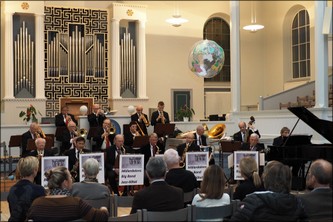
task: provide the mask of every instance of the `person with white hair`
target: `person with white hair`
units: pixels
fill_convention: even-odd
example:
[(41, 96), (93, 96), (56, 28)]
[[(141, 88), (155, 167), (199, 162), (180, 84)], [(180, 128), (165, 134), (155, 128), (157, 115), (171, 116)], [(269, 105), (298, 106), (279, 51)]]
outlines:
[(71, 190), (72, 196), (77, 196), (81, 198), (81, 199), (90, 200), (102, 199), (110, 197), (110, 191), (108, 187), (102, 184), (98, 183), (97, 176), (99, 172), (100, 166), (99, 162), (95, 159), (93, 158), (89, 158), (83, 163), (84, 179), (84, 180), (80, 182), (74, 183)]
[(255, 133), (252, 133), (249, 138), (249, 142), (245, 143), (243, 143), (241, 149), (242, 147), (242, 150), (256, 151), (260, 151), (259, 152), (265, 149), (264, 144), (260, 143), (259, 142), (259, 135)]

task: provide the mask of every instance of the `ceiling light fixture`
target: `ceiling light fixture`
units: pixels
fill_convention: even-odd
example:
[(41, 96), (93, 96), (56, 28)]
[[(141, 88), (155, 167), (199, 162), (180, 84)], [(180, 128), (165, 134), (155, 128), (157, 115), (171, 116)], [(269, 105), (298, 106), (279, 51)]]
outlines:
[(179, 27), (184, 23), (188, 22), (188, 20), (184, 18), (182, 18), (179, 12), (178, 2), (175, 2), (174, 13), (172, 16), (172, 18), (166, 19), (166, 22), (171, 24), (171, 25), (175, 27)]
[(253, 5), (253, 1), (251, 1), (251, 24), (243, 27), (243, 29), (254, 33), (255, 32), (264, 28), (264, 26), (256, 23), (256, 13)]

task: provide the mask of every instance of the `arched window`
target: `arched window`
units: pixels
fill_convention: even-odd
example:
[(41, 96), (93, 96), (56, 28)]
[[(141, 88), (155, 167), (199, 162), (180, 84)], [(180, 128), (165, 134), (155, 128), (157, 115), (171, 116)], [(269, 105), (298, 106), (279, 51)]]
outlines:
[(226, 21), (221, 18), (215, 17), (213, 17), (208, 20), (204, 26), (203, 33), (203, 39), (213, 40), (223, 48), (225, 55), (225, 60), (224, 65), (220, 73), (213, 78), (205, 78), (204, 81), (207, 82), (230, 82), (230, 29), (229, 25)]
[(310, 77), (310, 33), (309, 16), (307, 10), (300, 10), (295, 16), (293, 20), (292, 27), (292, 71), (294, 79), (306, 77)]

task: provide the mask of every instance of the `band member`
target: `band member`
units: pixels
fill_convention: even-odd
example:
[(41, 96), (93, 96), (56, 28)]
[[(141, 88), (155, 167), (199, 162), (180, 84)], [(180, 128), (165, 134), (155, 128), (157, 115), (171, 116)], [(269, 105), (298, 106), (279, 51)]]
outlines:
[(94, 139), (96, 142), (96, 150), (100, 150), (104, 151), (112, 145), (115, 137), (115, 130), (113, 127), (109, 118), (106, 118), (103, 122), (102, 127), (99, 127), (97, 130), (96, 138), (95, 136)]
[(157, 111), (153, 112), (151, 118), (151, 125), (154, 126), (157, 124), (155, 123), (164, 123), (162, 124), (170, 123), (170, 121), (168, 113), (164, 111), (164, 103), (163, 101), (159, 101), (158, 104)]
[(80, 177), (79, 166), (79, 155), (85, 153), (89, 153), (90, 151), (86, 149), (85, 148), (85, 141), (84, 137), (79, 137), (75, 140), (74, 145), (75, 143), (75, 148), (68, 151), (68, 156), (69, 166), (68, 168), (75, 182), (78, 182)]
[(200, 146), (207, 146), (206, 137), (204, 134), (204, 127), (202, 125), (198, 125), (196, 129), (196, 132), (194, 134), (194, 138), (195, 140), (197, 145)]
[(120, 155), (122, 155), (126, 154), (126, 149), (124, 146), (124, 139), (123, 135), (119, 134), (115, 136), (114, 141), (114, 145), (107, 149), (106, 152), (105, 171), (108, 177), (109, 182), (112, 189), (114, 193), (115, 194), (119, 195), (118, 187), (116, 179), (119, 177), (119, 159)]
[(273, 142), (273, 146), (282, 146), (284, 144), (290, 133), (290, 129), (287, 127), (283, 127), (280, 131), (280, 135), (281, 136), (274, 138)]
[(149, 144), (145, 145), (146, 146), (141, 147), (141, 154), (144, 154), (144, 167), (146, 167), (146, 165), (150, 157), (154, 156), (157, 154), (163, 154), (163, 152), (160, 148), (159, 144), (158, 143), (158, 136), (156, 133), (152, 133), (149, 138)]
[(145, 135), (147, 135), (147, 128), (150, 124), (147, 115), (143, 113), (143, 107), (142, 105), (138, 105), (137, 107), (136, 105), (136, 113), (132, 115), (131, 116), (131, 121), (136, 121), (140, 126)]
[(250, 136), (249, 141), (248, 143), (243, 143), (241, 148), (242, 150), (259, 151), (263, 151), (265, 149), (264, 144), (260, 143), (259, 142), (259, 138), (258, 134), (254, 133), (253, 132)]
[(28, 131), (23, 134), (22, 133), (22, 138), (21, 147), (22, 151), (21, 156), (24, 157), (28, 155), (29, 154), (29, 150), (27, 150), (28, 140), (30, 139), (45, 138), (45, 135), (41, 129), (38, 123), (34, 122), (30, 124), (30, 127)]
[(65, 126), (67, 126), (69, 122), (74, 121), (77, 126), (78, 124), (78, 123), (73, 114), (68, 113), (69, 109), (68, 106), (63, 106), (61, 109), (61, 113), (55, 116), (55, 123), (56, 127)]
[(28, 156), (34, 156), (38, 158), (39, 162), (39, 167), (38, 172), (34, 180), (35, 183), (41, 185), (41, 161), (42, 157), (47, 156), (53, 156), (53, 151), (52, 153), (51, 149), (45, 149), (46, 141), (44, 138), (37, 138), (35, 141), (36, 149), (29, 152)]
[(93, 112), (87, 116), (90, 128), (91, 127), (98, 127), (98, 126), (102, 127), (103, 123), (103, 122), (106, 118), (106, 117), (102, 109), (100, 109), (100, 105), (99, 104), (95, 104), (92, 106), (92, 110)]
[(187, 152), (200, 151), (200, 147), (194, 142), (194, 134), (190, 133), (185, 136), (186, 142), (177, 146), (177, 150), (179, 157), (180, 155), (181, 161), (181, 165), (185, 166), (186, 151)]
[(61, 149), (61, 153), (63, 154), (70, 149), (74, 148), (74, 142), (79, 136), (78, 134), (76, 125), (74, 121), (72, 121), (68, 123), (67, 128), (63, 131), (62, 140)]
[(124, 144), (127, 146), (132, 147), (133, 145), (134, 138), (138, 136), (142, 136), (138, 129), (138, 125), (137, 124), (139, 123), (132, 121), (129, 125), (129, 130), (128, 132), (124, 132), (124, 141), (125, 139)]

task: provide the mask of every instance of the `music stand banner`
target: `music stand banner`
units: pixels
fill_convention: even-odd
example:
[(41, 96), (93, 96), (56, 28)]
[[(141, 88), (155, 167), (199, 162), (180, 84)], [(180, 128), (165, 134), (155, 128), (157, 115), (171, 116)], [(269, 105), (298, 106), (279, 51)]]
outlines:
[(203, 180), (203, 174), (209, 163), (209, 158), (208, 160), (209, 153), (207, 152), (187, 152), (186, 155), (186, 169), (194, 173), (194, 174), (199, 182)]
[(255, 159), (255, 160), (257, 164), (257, 168), (259, 171), (259, 152), (257, 151), (234, 151), (234, 155), (233, 153), (234, 159), (234, 179), (237, 180), (243, 180), (245, 179), (241, 176), (240, 171), (239, 164), (241, 159), (245, 157), (249, 156)]
[(84, 170), (83, 169), (83, 165), (86, 160), (90, 158), (93, 158), (97, 160), (99, 164), (99, 172), (96, 177), (98, 181), (98, 183), (105, 183), (105, 179), (104, 162), (104, 153), (87, 153), (83, 154), (80, 154), (79, 157), (80, 160), (79, 169), (81, 173), (80, 174), (80, 181), (83, 181), (85, 178)]
[(143, 185), (144, 183), (144, 155), (138, 154), (139, 155), (134, 155), (130, 154), (132, 155), (120, 155), (119, 174), (119, 185)]
[(47, 179), (44, 174), (45, 174), (45, 172), (58, 166), (63, 166), (67, 168), (68, 170), (68, 156), (52, 156), (48, 157), (42, 157), (41, 159), (42, 163), (41, 164), (41, 185), (45, 188), (47, 188), (48, 183)]

